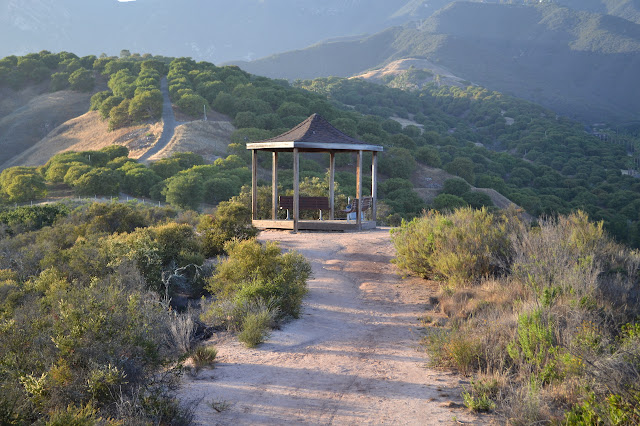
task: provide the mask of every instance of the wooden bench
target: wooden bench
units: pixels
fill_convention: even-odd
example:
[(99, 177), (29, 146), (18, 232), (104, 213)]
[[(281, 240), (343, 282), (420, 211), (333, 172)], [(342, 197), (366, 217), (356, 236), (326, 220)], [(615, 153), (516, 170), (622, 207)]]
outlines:
[[(329, 199), (326, 197), (299, 197), (299, 210), (320, 210), (320, 220), (322, 220), (322, 210), (330, 210)], [(289, 210), (293, 210), (293, 196), (279, 196), (279, 209), (287, 209), (287, 221), (289, 218)]]

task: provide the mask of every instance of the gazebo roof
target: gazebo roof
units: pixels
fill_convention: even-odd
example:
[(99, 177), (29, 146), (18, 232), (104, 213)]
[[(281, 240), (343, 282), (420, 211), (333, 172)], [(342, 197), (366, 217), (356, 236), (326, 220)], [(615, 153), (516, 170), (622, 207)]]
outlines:
[(318, 114), (314, 114), (290, 130), (276, 137), (259, 142), (247, 143), (247, 149), (254, 150), (289, 151), (297, 148), (303, 151), (383, 151), (383, 146), (371, 145), (347, 135), (342, 132), (333, 126), (325, 119)]

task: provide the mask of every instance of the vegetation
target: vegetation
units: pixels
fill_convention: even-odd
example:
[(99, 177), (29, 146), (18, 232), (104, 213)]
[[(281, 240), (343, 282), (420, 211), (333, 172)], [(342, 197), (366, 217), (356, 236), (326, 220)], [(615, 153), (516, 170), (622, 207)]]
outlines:
[(484, 210), (463, 209), (447, 214), (431, 213), (403, 225), (391, 235), (398, 251), (397, 264), (408, 271), (428, 278), (443, 280), (438, 306), (449, 318), (449, 328), (433, 328), (424, 340), (434, 363), (474, 376), (471, 385), (463, 394), (466, 406), (478, 411), (495, 411), (507, 422), (521, 424), (555, 421), (571, 424), (636, 424), (640, 419), (637, 409), (640, 393), (639, 382), (640, 353), (639, 324), (640, 254), (614, 242), (604, 231), (602, 222), (591, 223), (583, 211), (548, 219), (529, 225), (510, 212), (493, 215)]
[[(0, 238), (0, 389), (0, 423), (63, 422), (90, 423), (104, 419), (124, 423), (189, 423), (190, 411), (173, 397), (182, 369), (181, 359), (190, 356), (197, 370), (215, 362), (216, 349), (200, 346), (193, 350), (198, 313), (191, 308), (183, 312), (172, 300), (178, 294), (197, 299), (212, 292), (215, 297), (209, 304), (218, 307), (230, 302), (247, 313), (236, 317), (243, 333), (239, 339), (255, 345), (269, 334), (264, 327), (272, 326), (281, 318), (298, 314), (311, 268), (300, 254), (282, 253), (273, 243), (263, 247), (254, 240), (242, 241), (256, 233), (246, 222), (243, 208), (230, 202), (222, 206), (220, 214), (204, 215), (123, 203), (95, 203), (78, 205), (64, 204), (16, 208), (0, 213), (3, 232)], [(212, 246), (211, 240), (223, 245), (230, 254), (212, 270), (203, 263)], [(210, 309), (206, 313), (208, 324), (214, 327), (229, 326), (229, 320), (212, 318)]]
[[(597, 220), (602, 220), (608, 232), (618, 240), (639, 247), (640, 241), (636, 203), (640, 202), (640, 182), (620, 171), (636, 167), (630, 163), (640, 139), (631, 134), (618, 138), (619, 143), (605, 141), (585, 132), (583, 126), (536, 105), (475, 86), (463, 88), (427, 84), (418, 91), (409, 92), (373, 84), (360, 80), (331, 77), (297, 82), (297, 86), (354, 108), (340, 111), (329, 118), (340, 128), (349, 122), (362, 140), (386, 146), (385, 154), (379, 168), (390, 178), (403, 178), (404, 168), (384, 167), (385, 162), (390, 161), (405, 149), (392, 145), (400, 139), (393, 137), (401, 134), (410, 137), (418, 148), (408, 152), (418, 162), (428, 166), (441, 167), (476, 187), (495, 189), (534, 216), (564, 214), (581, 209)], [(445, 209), (465, 205), (476, 207), (490, 206), (487, 199), (478, 193), (464, 195), (449, 193), (460, 198), (440, 198), (434, 207)], [(422, 127), (422, 131), (414, 126), (398, 127), (393, 117), (409, 118)], [(385, 195), (387, 203), (394, 206), (395, 196), (406, 197), (408, 190)], [(410, 219), (411, 213), (398, 206), (395, 211)], [(412, 160), (403, 160), (410, 170), (413, 166)]]

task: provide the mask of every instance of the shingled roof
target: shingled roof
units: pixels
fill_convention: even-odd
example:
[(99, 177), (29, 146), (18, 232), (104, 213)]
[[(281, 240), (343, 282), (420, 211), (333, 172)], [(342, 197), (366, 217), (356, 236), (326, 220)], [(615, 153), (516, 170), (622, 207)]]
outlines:
[(278, 136), (264, 141), (265, 142), (309, 142), (332, 143), (367, 144), (345, 134), (336, 128), (320, 115), (314, 113), (308, 118), (290, 130)]
[(359, 150), (382, 151), (382, 147), (368, 144), (345, 134), (333, 126), (326, 119), (315, 113), (290, 130), (280, 135), (273, 138), (257, 142), (247, 143), (247, 149), (266, 149), (273, 148), (282, 149), (291, 148), (314, 149)]

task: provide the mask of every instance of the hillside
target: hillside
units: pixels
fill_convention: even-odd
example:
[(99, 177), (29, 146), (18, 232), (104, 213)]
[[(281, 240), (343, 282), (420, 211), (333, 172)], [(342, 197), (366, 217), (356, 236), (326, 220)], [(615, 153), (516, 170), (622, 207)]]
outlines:
[(18, 93), (6, 89), (3, 97), (3, 112), (7, 115), (0, 115), (0, 164), (7, 162), (13, 157), (36, 144), (52, 131), (65, 122), (86, 112), (89, 107), (90, 94), (65, 91), (53, 93), (47, 93), (34, 96), (34, 87)]
[[(590, 122), (612, 121), (617, 123), (636, 120), (640, 111), (640, 100), (630, 88), (637, 87), (636, 70), (640, 69), (640, 25), (614, 16), (575, 11), (550, 4), (535, 6), (462, 2), (449, 5), (419, 24), (386, 30), (381, 33), (354, 41), (317, 44), (306, 49), (280, 54), (240, 65), (249, 72), (276, 78), (311, 78), (323, 76), (352, 76), (402, 58), (423, 58), (446, 68), (459, 77), (489, 88), (534, 101), (567, 116)], [(350, 54), (360, 48), (369, 50), (366, 56)]]
[(97, 150), (115, 144), (126, 146), (130, 151), (131, 158), (136, 158), (143, 154), (157, 139), (162, 129), (162, 124), (158, 123), (124, 128), (113, 131), (108, 131), (106, 121), (101, 120), (98, 113), (94, 111), (86, 113), (67, 121), (54, 129), (38, 142), (18, 155), (7, 160), (4, 164), (0, 165), (0, 169), (16, 166), (39, 166), (44, 164), (53, 156), (58, 153), (68, 151), (78, 151)]

